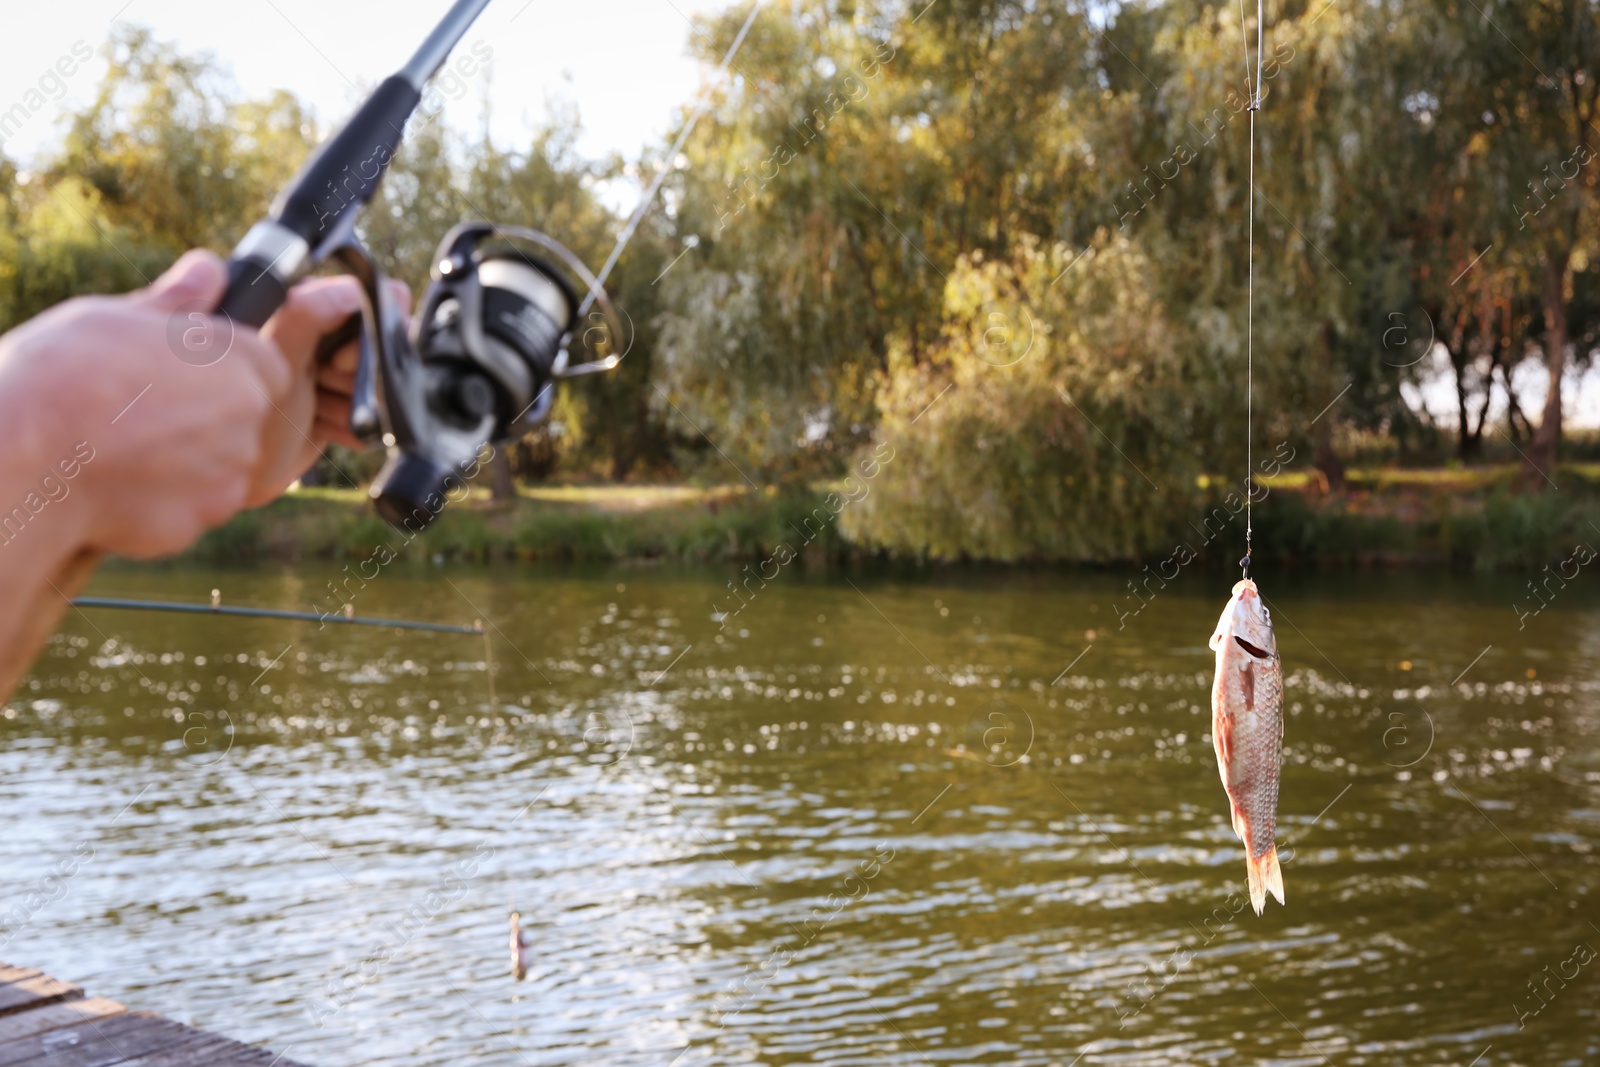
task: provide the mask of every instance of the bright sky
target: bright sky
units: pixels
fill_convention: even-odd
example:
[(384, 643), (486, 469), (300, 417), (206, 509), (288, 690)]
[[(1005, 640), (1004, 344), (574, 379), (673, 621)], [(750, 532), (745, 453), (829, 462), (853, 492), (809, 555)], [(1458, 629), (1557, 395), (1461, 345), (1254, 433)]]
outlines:
[[(25, 162), (62, 135), (58, 118), (67, 107), (89, 100), (106, 66), (98, 56), (57, 87), (51, 68), (80, 41), (99, 52), (116, 21), (141, 24), (190, 53), (211, 52), (229, 68), (247, 96), (284, 87), (313, 105), (324, 123), (341, 121), (378, 81), (397, 70), (451, 4), (446, 0), (58, 0), (52, 3), (7, 4), (5, 33), (0, 34), (0, 112), (8, 111), (46, 78), (45, 96), (54, 96), (5, 145), (7, 155)], [(474, 75), (456, 99), (448, 100), (442, 118), (461, 128), (480, 122), (483, 93), (492, 86), (495, 137), (506, 144), (546, 118), (552, 94), (576, 101), (586, 132), (579, 149), (593, 158), (615, 150), (634, 157), (642, 145), (661, 139), (679, 106), (693, 98), (707, 73), (688, 57), (689, 17), (725, 7), (725, 0), (494, 0), (457, 48), (458, 57), (476, 45), (493, 50), (492, 73)]]

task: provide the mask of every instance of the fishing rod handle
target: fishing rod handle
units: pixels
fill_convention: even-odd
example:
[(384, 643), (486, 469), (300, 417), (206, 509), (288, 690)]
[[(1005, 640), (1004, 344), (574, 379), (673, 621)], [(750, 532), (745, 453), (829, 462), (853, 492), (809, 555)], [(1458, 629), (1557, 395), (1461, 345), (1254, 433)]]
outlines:
[(421, 100), (420, 90), (405, 77), (398, 74), (386, 78), (339, 132), (317, 149), (275, 202), (267, 218), (253, 227), (232, 253), (228, 266), (228, 286), (215, 311), (240, 325), (258, 329), (286, 301), (289, 288), (352, 231), (356, 215), (372, 197), (403, 138), (407, 120)]
[(288, 284), (273, 273), (271, 261), (263, 262), (256, 256), (236, 257), (228, 260), (228, 282), (223, 296), (214, 313), (236, 324), (259, 329), (287, 299)]

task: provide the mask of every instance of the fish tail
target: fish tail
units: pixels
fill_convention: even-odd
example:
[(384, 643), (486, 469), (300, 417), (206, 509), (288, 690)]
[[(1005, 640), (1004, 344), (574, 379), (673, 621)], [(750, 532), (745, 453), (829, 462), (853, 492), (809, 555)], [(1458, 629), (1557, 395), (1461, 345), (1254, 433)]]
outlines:
[(1266, 895), (1269, 891), (1281, 906), (1285, 902), (1281, 871), (1276, 846), (1268, 852), (1260, 858), (1247, 856), (1247, 871), (1250, 899), (1255, 912), (1259, 917), (1264, 911)]

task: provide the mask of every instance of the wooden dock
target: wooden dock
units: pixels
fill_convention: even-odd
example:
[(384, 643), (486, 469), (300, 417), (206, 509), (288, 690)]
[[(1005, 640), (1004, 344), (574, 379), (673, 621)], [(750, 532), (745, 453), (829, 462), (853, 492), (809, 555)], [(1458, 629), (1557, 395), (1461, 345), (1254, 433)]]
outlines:
[(199, 1067), (305, 1067), (267, 1051), (144, 1012), (129, 1012), (121, 1003), (102, 997), (85, 997), (81, 986), (53, 978), (35, 969), (0, 964), (0, 1067), (44, 1063), (54, 1067)]

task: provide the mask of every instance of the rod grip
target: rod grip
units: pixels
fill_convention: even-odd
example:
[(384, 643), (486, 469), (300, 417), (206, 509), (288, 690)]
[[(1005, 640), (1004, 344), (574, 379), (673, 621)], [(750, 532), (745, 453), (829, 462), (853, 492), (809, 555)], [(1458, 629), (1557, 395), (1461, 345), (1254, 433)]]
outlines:
[(270, 264), (250, 257), (229, 260), (227, 287), (215, 313), (236, 324), (258, 330), (287, 299), (287, 288), (270, 270)]

